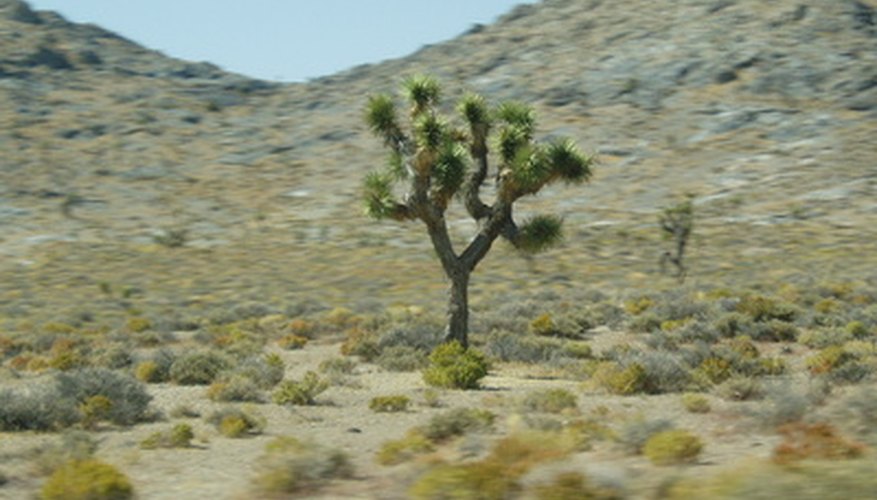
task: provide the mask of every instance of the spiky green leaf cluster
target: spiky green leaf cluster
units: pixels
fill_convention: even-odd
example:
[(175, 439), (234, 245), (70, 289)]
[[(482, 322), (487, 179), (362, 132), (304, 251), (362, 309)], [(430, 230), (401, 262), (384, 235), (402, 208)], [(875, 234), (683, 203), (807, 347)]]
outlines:
[(520, 151), (529, 144), (530, 140), (526, 132), (519, 127), (511, 126), (506, 126), (501, 129), (499, 133), (497, 142), (498, 149), (503, 165), (510, 165), (520, 158)]
[(366, 109), (366, 123), (374, 134), (384, 138), (388, 142), (396, 140), (401, 134), (397, 119), (395, 105), (392, 99), (388, 95), (381, 94), (370, 97)]
[(519, 250), (529, 254), (534, 254), (545, 250), (559, 243), (562, 239), (562, 218), (552, 215), (538, 215), (529, 219), (520, 226), (518, 236), (515, 245)]
[(515, 197), (538, 192), (553, 177), (553, 167), (548, 158), (545, 148), (535, 145), (527, 145), (518, 151), (517, 156), (511, 166), (511, 176), (509, 186), (513, 191)]
[(436, 151), (445, 144), (448, 139), (448, 126), (443, 120), (432, 114), (423, 114), (415, 121), (415, 136), (418, 146), (425, 148), (431, 151)]
[(424, 75), (414, 75), (404, 80), (403, 87), (407, 98), (412, 104), (412, 115), (417, 116), (438, 104), (440, 96), (440, 86), (434, 78)]
[(397, 203), (392, 191), (392, 179), (385, 174), (380, 172), (371, 172), (365, 176), (364, 185), (364, 191), (365, 209), (366, 215), (375, 219), (380, 219), (391, 217), (396, 209)]
[(447, 142), (440, 154), (432, 172), (433, 184), (437, 194), (446, 202), (449, 199), (461, 188), (465, 180), (467, 160), (467, 154), (465, 150), (461, 145), (451, 142)]
[(500, 104), (496, 112), (497, 118), (501, 121), (511, 126), (517, 127), (527, 134), (528, 138), (532, 138), (535, 128), (535, 114), (533, 108), (526, 104), (515, 101), (508, 101)]
[(591, 166), (594, 158), (588, 157), (581, 153), (575, 143), (567, 137), (553, 142), (548, 146), (545, 152), (546, 159), (550, 163), (555, 174), (566, 181), (575, 183), (587, 181), (591, 175)]

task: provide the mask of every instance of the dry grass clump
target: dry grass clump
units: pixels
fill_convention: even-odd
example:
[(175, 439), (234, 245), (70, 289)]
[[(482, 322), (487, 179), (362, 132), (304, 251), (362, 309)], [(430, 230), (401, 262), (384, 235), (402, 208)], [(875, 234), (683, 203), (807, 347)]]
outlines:
[(385, 442), (376, 456), (376, 461), (383, 465), (395, 465), (432, 451), (438, 446), (451, 440), (472, 432), (487, 432), (493, 429), (493, 425), (496, 415), (486, 410), (470, 408), (455, 408), (432, 417), (427, 424), (413, 428), (407, 432), (406, 436), (400, 439)]
[(402, 412), (407, 411), (412, 399), (404, 395), (389, 395), (387, 396), (378, 396), (371, 399), (369, 403), (369, 407), (372, 411), (384, 413)]
[(568, 390), (561, 388), (554, 388), (540, 391), (532, 391), (523, 398), (521, 405), (525, 410), (530, 411), (549, 413), (568, 413), (573, 412), (577, 409), (578, 403), (577, 397)]
[(608, 500), (619, 500), (623, 497), (622, 492), (614, 488), (595, 484), (581, 472), (570, 471), (557, 473), (550, 482), (539, 484), (531, 488), (531, 493), (536, 500), (558, 500), (581, 499)]
[(804, 460), (826, 460), (849, 459), (861, 457), (865, 450), (865, 446), (860, 443), (849, 441), (841, 436), (833, 426), (824, 422), (810, 424), (802, 422), (795, 422), (780, 426), (778, 430), (783, 437), (783, 441), (774, 448), (773, 459), (775, 463), (787, 465)]

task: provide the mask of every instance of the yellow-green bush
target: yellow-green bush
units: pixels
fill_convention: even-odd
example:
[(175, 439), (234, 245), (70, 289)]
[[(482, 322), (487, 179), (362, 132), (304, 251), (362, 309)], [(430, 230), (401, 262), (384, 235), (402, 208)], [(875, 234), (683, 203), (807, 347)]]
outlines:
[(312, 405), (316, 404), (315, 398), (329, 387), (328, 381), (321, 379), (314, 371), (308, 371), (300, 381), (287, 380), (281, 382), (272, 394), (272, 401), (277, 404), (308, 405)]
[(289, 350), (295, 350), (303, 348), (308, 342), (308, 338), (300, 335), (293, 334), (289, 334), (281, 338), (277, 342), (278, 346), (284, 349)]
[(194, 433), (192, 428), (189, 424), (181, 423), (166, 431), (159, 431), (152, 434), (145, 439), (140, 443), (140, 447), (144, 449), (169, 448), (186, 448), (191, 445), (191, 441), (194, 437)]
[(112, 401), (107, 397), (103, 395), (94, 395), (84, 400), (79, 406), (79, 410), (82, 416), (81, 424), (86, 428), (93, 428), (101, 421), (108, 420), (110, 416), (110, 411), (112, 407)]
[(213, 413), (207, 419), (223, 436), (231, 438), (239, 438), (259, 434), (263, 431), (266, 421), (259, 413), (254, 410), (248, 410), (229, 407)]
[(422, 454), (428, 453), (434, 450), (434, 446), (432, 442), (415, 429), (407, 433), (405, 437), (401, 439), (387, 441), (383, 443), (375, 458), (378, 463), (382, 465), (394, 465), (402, 463)]
[(132, 317), (127, 320), (126, 325), (126, 330), (132, 333), (140, 333), (150, 329), (152, 326), (151, 322), (147, 319), (142, 317)]
[(437, 346), (429, 357), (429, 366), (423, 371), (423, 379), (429, 385), (442, 388), (465, 389), (475, 389), (479, 387), (480, 380), (488, 374), (489, 364), (483, 353), (473, 349), (465, 349), (459, 342), (454, 341)]
[(637, 363), (632, 363), (626, 367), (622, 367), (618, 364), (614, 362), (602, 362), (597, 366), (592, 378), (596, 385), (609, 391), (610, 393), (620, 395), (629, 395), (641, 392), (645, 390), (647, 383), (647, 375), (643, 366)]
[(70, 461), (59, 468), (51, 475), (43, 487), (41, 493), (44, 500), (122, 500), (132, 498), (134, 491), (132, 485), (125, 475), (112, 466), (94, 459)]
[(524, 397), (522, 404), (527, 410), (532, 411), (551, 413), (557, 413), (573, 411), (577, 408), (577, 398), (574, 394), (567, 390), (562, 388), (554, 388), (546, 390), (532, 391)]
[(555, 335), (557, 330), (555, 323), (552, 317), (549, 313), (545, 313), (533, 319), (529, 325), (529, 331), (533, 334), (543, 336)]
[(702, 394), (692, 393), (686, 393), (681, 396), (682, 403), (686, 410), (691, 413), (706, 413), (710, 412), (711, 408), (708, 398)]
[(649, 438), (643, 448), (643, 454), (651, 461), (657, 465), (668, 465), (692, 462), (698, 457), (703, 447), (701, 440), (697, 437), (684, 430), (668, 430), (656, 434)]
[(407, 410), (411, 402), (409, 397), (402, 395), (389, 395), (387, 396), (379, 396), (372, 398), (369, 404), (370, 409), (376, 412), (402, 412)]

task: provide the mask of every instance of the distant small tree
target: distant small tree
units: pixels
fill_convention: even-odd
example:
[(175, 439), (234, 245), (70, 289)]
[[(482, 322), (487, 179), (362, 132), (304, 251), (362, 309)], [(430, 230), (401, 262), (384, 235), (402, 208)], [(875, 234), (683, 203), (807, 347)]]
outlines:
[(674, 245), (673, 250), (664, 251), (660, 260), (661, 272), (665, 274), (667, 262), (672, 263), (676, 268), (675, 277), (679, 279), (680, 283), (684, 282), (687, 273), (687, 269), (683, 262), (686, 246), (692, 230), (694, 217), (692, 196), (688, 195), (686, 200), (673, 206), (664, 208), (659, 216), (659, 223), (666, 238), (673, 241)]
[[(488, 252), (497, 237), (502, 236), (519, 250), (532, 254), (549, 248), (560, 240), (562, 219), (554, 215), (537, 215), (518, 225), (513, 218), (513, 204), (522, 197), (535, 194), (552, 182), (582, 183), (590, 178), (594, 159), (581, 153), (570, 139), (557, 139), (545, 145), (534, 142), (535, 118), (532, 108), (519, 102), (506, 102), (491, 108), (480, 95), (468, 94), (460, 100), (457, 109), (464, 121), (464, 128), (458, 128), (439, 115), (436, 108), (440, 98), (440, 86), (435, 79), (423, 75), (407, 78), (403, 84), (403, 91), (410, 105), (408, 131), (404, 131), (393, 99), (387, 95), (376, 95), (369, 98), (366, 111), (366, 123), (391, 152), (387, 169), (369, 173), (365, 179), (364, 194), (367, 214), (375, 219), (418, 220), (423, 221), (450, 285), (446, 342), (457, 340), (464, 347), (468, 345), (468, 288), (471, 273)], [(447, 229), (445, 214), (449, 204), (456, 195), (478, 226), (477, 232), (461, 253), (455, 251)], [(482, 201), (481, 192), (488, 179), (491, 147), (496, 149), (498, 157), (494, 177), (495, 197), (490, 205)], [(405, 194), (399, 198), (394, 187), (397, 183), (405, 185)]]

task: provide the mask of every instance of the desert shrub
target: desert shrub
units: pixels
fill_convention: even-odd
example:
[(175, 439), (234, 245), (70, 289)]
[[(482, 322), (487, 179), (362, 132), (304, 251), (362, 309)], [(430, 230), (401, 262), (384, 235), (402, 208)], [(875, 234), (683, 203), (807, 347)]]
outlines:
[(774, 319), (766, 322), (759, 323), (758, 325), (751, 329), (752, 338), (759, 341), (784, 342), (792, 342), (796, 340), (800, 333), (799, 329), (795, 325), (791, 323)]
[(582, 499), (607, 500), (614, 500), (623, 498), (622, 492), (617, 489), (595, 484), (583, 474), (579, 472), (569, 471), (556, 474), (550, 482), (536, 485), (532, 489), (532, 496), (537, 500), (559, 500)]
[(479, 381), (488, 374), (489, 364), (483, 354), (477, 350), (465, 348), (455, 341), (438, 346), (429, 357), (429, 365), (423, 372), (423, 379), (429, 385), (442, 388), (465, 389), (475, 389), (479, 387)]
[(112, 406), (112, 402), (105, 396), (101, 395), (95, 395), (88, 398), (79, 405), (79, 410), (81, 414), (81, 424), (88, 429), (92, 429), (96, 427), (99, 422), (108, 420), (110, 410)]
[(166, 379), (160, 372), (158, 364), (152, 360), (146, 360), (138, 363), (134, 369), (134, 377), (144, 383), (156, 383), (165, 381)]
[(665, 419), (655, 419), (637, 418), (623, 423), (615, 435), (615, 439), (621, 446), (624, 451), (631, 454), (640, 454), (646, 443), (652, 436), (665, 431), (672, 430), (674, 426), (673, 422)]
[(32, 459), (32, 463), (36, 473), (42, 475), (49, 475), (67, 463), (73, 461), (79, 461), (91, 459), (97, 451), (99, 444), (88, 432), (79, 430), (67, 430), (61, 435), (60, 442), (40, 447), (36, 449)]
[(830, 329), (816, 329), (805, 332), (800, 335), (798, 341), (802, 344), (813, 349), (824, 349), (830, 347), (840, 346), (853, 339), (849, 333), (840, 329), (828, 328)]
[(130, 352), (124, 345), (114, 344), (96, 350), (89, 356), (91, 366), (113, 369), (120, 369), (128, 367), (133, 364), (133, 358)]
[(705, 395), (694, 393), (686, 393), (681, 396), (681, 400), (684, 407), (689, 413), (708, 413), (712, 410), (708, 399)]
[(294, 350), (301, 349), (308, 343), (309, 339), (304, 336), (293, 334), (289, 334), (284, 336), (277, 340), (277, 345), (283, 349), (290, 350)]
[(764, 395), (764, 388), (760, 381), (754, 378), (740, 375), (736, 375), (726, 380), (716, 387), (716, 393), (724, 399), (732, 401), (745, 401), (761, 399)]
[(228, 402), (232, 401), (243, 402), (261, 402), (263, 398), (259, 385), (250, 378), (239, 374), (233, 374), (233, 375), (225, 377), (212, 383), (207, 390), (207, 397), (214, 401), (221, 401)]
[(498, 463), (481, 461), (469, 464), (451, 464), (441, 463), (430, 468), (413, 484), (409, 491), (410, 498), (428, 500), (435, 500), (447, 498), (497, 500), (511, 498), (520, 491), (521, 487), (516, 479), (506, 475)]
[(131, 333), (139, 333), (143, 332), (152, 328), (152, 322), (146, 318), (136, 316), (129, 318), (126, 322), (125, 329)]
[(404, 346), (424, 352), (430, 352), (440, 345), (443, 339), (443, 325), (430, 318), (412, 318), (400, 324), (393, 324), (378, 333), (378, 348), (382, 351), (391, 347)]
[(125, 475), (112, 466), (94, 459), (71, 461), (56, 470), (49, 478), (41, 490), (42, 499), (49, 500), (120, 500), (132, 498), (134, 493), (133, 487)]
[(849, 441), (839, 435), (834, 427), (824, 422), (810, 424), (802, 422), (794, 422), (779, 427), (778, 431), (783, 437), (783, 441), (776, 446), (773, 455), (773, 461), (779, 464), (788, 464), (809, 459), (828, 459), (832, 460), (858, 458), (864, 453), (865, 446), (859, 443)]
[(783, 358), (775, 357), (759, 358), (759, 367), (755, 375), (767, 375), (772, 376), (781, 375), (787, 372), (787, 365)]
[(140, 447), (144, 449), (171, 448), (187, 448), (191, 446), (191, 441), (194, 437), (194, 433), (192, 427), (188, 424), (184, 423), (180, 423), (167, 430), (155, 432), (149, 436), (140, 443)]
[(43, 382), (37, 382), (19, 390), (7, 389), (0, 389), (0, 431), (19, 431), (30, 430), (43, 431), (61, 429), (74, 424), (81, 418), (76, 405), (72, 400), (61, 398), (56, 385)]
[(639, 393), (645, 391), (647, 384), (647, 375), (643, 366), (637, 363), (631, 363), (627, 366), (623, 366), (616, 362), (611, 362), (607, 361), (598, 364), (591, 378), (596, 385), (605, 389), (613, 394), (622, 395), (629, 395)]
[(355, 370), (357, 363), (353, 360), (345, 358), (333, 358), (322, 361), (319, 366), (318, 371), (328, 376), (334, 376), (349, 375)]
[(414, 347), (403, 345), (395, 345), (384, 348), (374, 362), (387, 371), (400, 372), (409, 372), (422, 369), (428, 364), (428, 359), (425, 352)]
[(788, 322), (794, 321), (798, 312), (793, 305), (760, 295), (747, 295), (742, 298), (737, 305), (736, 310), (751, 317), (755, 322), (764, 322), (772, 320), (778, 320)]
[(633, 332), (640, 333), (648, 333), (660, 330), (662, 321), (661, 318), (654, 313), (650, 312), (646, 312), (631, 319), (628, 324), (628, 328)]
[(697, 368), (695, 372), (695, 376), (706, 381), (711, 384), (719, 384), (730, 378), (733, 374), (730, 362), (720, 357), (712, 356), (703, 360)]
[(348, 356), (359, 356), (365, 361), (371, 361), (380, 354), (381, 350), (378, 344), (378, 336), (376, 332), (358, 327), (346, 330), (346, 339), (342, 344), (340, 350), (343, 355)]
[(280, 383), (272, 394), (272, 401), (277, 404), (308, 405), (312, 405), (316, 404), (315, 398), (329, 387), (328, 381), (319, 377), (314, 371), (308, 371), (300, 381), (286, 380)]
[(430, 420), (427, 424), (418, 428), (419, 432), (432, 442), (439, 443), (465, 434), (469, 432), (485, 432), (492, 429), (496, 415), (488, 410), (471, 408), (456, 408), (434, 416)]
[(59, 373), (56, 377), (58, 392), (61, 398), (72, 400), (77, 405), (89, 405), (88, 401), (95, 402), (94, 396), (100, 396), (106, 398), (110, 403), (105, 409), (103, 404), (94, 403), (101, 408), (99, 416), (119, 425), (130, 425), (146, 418), (149, 404), (152, 398), (147, 392), (144, 384), (129, 375), (103, 368), (87, 368), (68, 372)]
[(323, 447), (313, 443), (300, 441), (290, 437), (277, 437), (266, 445), (264, 454), (259, 460), (259, 472), (254, 481), (254, 485), (261, 493), (269, 495), (291, 495), (305, 491), (314, 491), (332, 479), (353, 477), (354, 468), (344, 452)]
[(531, 334), (542, 336), (553, 336), (558, 334), (557, 328), (551, 314), (547, 313), (543, 313), (532, 320), (529, 325), (528, 329)]
[[(271, 353), (272, 354), (260, 355), (247, 358), (240, 362), (234, 369), (226, 374), (230, 377), (242, 377), (251, 381), (254, 385), (260, 389), (269, 389), (277, 384), (283, 379), (285, 372), (285, 366), (283, 361), (277, 354)], [(223, 374), (220, 378), (221, 379), (227, 375)]]
[(855, 356), (850, 353), (842, 346), (830, 346), (807, 358), (806, 364), (811, 373), (815, 375), (828, 373), (838, 369), (841, 366), (854, 360)]
[(538, 432), (530, 432), (511, 435), (497, 441), (488, 456), (476, 462), (449, 465), (445, 463), (439, 463), (426, 471), (409, 490), (410, 497), (427, 499), (444, 498), (466, 498), (495, 499), (512, 498), (522, 490), (519, 480), (524, 474), (539, 464), (560, 459), (568, 455), (573, 450), (557, 434)]
[(385, 466), (396, 465), (410, 460), (417, 456), (434, 451), (434, 443), (416, 430), (412, 430), (407, 433), (405, 437), (400, 439), (387, 441), (382, 444), (375, 458), (378, 463)]
[(863, 339), (871, 336), (871, 330), (861, 321), (855, 320), (846, 324), (845, 331), (851, 336), (856, 339)]
[(553, 339), (539, 338), (503, 331), (494, 331), (488, 336), (484, 351), (491, 357), (504, 361), (516, 361), (528, 363), (537, 363), (546, 362), (563, 355), (564, 345)]
[(722, 315), (715, 320), (713, 325), (718, 334), (723, 337), (730, 338), (740, 335), (749, 335), (754, 329), (754, 323), (751, 316), (736, 312), (730, 312)]
[(231, 438), (238, 438), (261, 434), (264, 429), (266, 423), (264, 418), (259, 413), (252, 409), (244, 409), (231, 407), (227, 407), (216, 411), (207, 418), (208, 423), (212, 423), (223, 436)]
[(379, 412), (403, 412), (407, 410), (411, 402), (409, 397), (402, 395), (391, 395), (387, 396), (378, 396), (371, 399), (369, 403), (369, 407), (372, 411)]
[(679, 482), (669, 488), (668, 498), (672, 500), (710, 500), (719, 498), (737, 500), (799, 499), (804, 500), (841, 499), (859, 499), (872, 498), (877, 488), (877, 461), (861, 459), (858, 460), (834, 462), (818, 461), (804, 462), (792, 467), (779, 466), (758, 462), (751, 462), (720, 474), (707, 477), (693, 477)]
[(655, 434), (649, 438), (643, 447), (642, 452), (651, 462), (657, 465), (671, 465), (692, 462), (698, 457), (703, 447), (701, 440), (697, 437), (684, 430), (669, 430)]
[(632, 315), (639, 315), (653, 307), (655, 305), (655, 301), (651, 298), (647, 296), (643, 296), (626, 300), (623, 307), (626, 312)]
[(222, 372), (232, 368), (233, 362), (226, 356), (214, 351), (209, 350), (183, 355), (177, 358), (170, 367), (169, 376), (172, 381), (181, 385), (206, 385), (212, 383)]
[(532, 391), (525, 396), (522, 402), (522, 406), (529, 411), (533, 411), (549, 413), (559, 413), (577, 409), (577, 397), (568, 390), (560, 388), (554, 388), (550, 389), (537, 391)]

